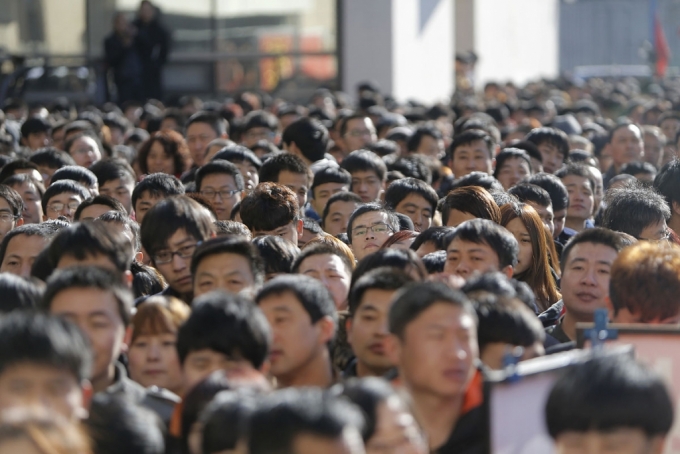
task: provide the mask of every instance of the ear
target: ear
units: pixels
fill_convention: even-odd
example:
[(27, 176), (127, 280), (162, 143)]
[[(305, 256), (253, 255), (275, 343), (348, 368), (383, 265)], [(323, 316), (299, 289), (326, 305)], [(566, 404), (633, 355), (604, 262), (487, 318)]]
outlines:
[(501, 272), (504, 274), (510, 279), (513, 277), (514, 271), (513, 267), (512, 265), (508, 265), (502, 269)]
[(299, 237), (303, 235), (303, 228), (304, 224), (302, 220), (298, 220), (296, 225), (296, 229), (298, 236)]
[(319, 341), (320, 345), (325, 345), (334, 338), (336, 331), (336, 327), (335, 323), (332, 318), (328, 316), (325, 316), (318, 321), (317, 322), (317, 326), (319, 327), (320, 333)]
[(15, 228), (24, 225), (25, 221), (23, 218), (24, 217), (22, 217), (18, 219), (15, 224)]
[(353, 318), (349, 316), (348, 316), (345, 321), (345, 329), (347, 337), (347, 342), (351, 347), (352, 343), (352, 334)]
[(123, 353), (127, 353), (130, 343), (131, 345), (132, 330), (133, 332), (132, 324), (125, 329), (125, 331), (121, 350), (122, 350)]
[(384, 338), (383, 344), (385, 348), (385, 352), (387, 357), (392, 364), (399, 366), (401, 357), (402, 348), (400, 339), (394, 334), (390, 334)]
[(140, 263), (143, 263), (144, 255), (145, 254), (141, 251), (140, 251), (136, 253), (134, 257), (135, 260)]

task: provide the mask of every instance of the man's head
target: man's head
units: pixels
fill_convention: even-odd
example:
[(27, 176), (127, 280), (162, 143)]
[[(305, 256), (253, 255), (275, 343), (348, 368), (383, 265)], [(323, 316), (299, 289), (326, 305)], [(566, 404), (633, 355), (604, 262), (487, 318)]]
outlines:
[(311, 187), (311, 197), (310, 204), (317, 214), (322, 214), (331, 196), (339, 192), (348, 191), (351, 185), (351, 175), (344, 169), (334, 166), (328, 166), (316, 172)]
[(156, 173), (147, 176), (133, 189), (131, 201), (135, 213), (137, 222), (141, 224), (148, 210), (160, 201), (171, 196), (182, 195), (185, 193), (184, 187), (179, 179), (171, 175), (160, 173)]
[(483, 274), (487, 272), (500, 271), (511, 277), (518, 259), (519, 247), (517, 240), (509, 231), (497, 224), (487, 219), (473, 219), (460, 224), (447, 238), (448, 244), (446, 248), (447, 254), (447, 261), (445, 265), (444, 273), (451, 275), (458, 275), (464, 279), (468, 279), (478, 273)]
[(268, 357), (271, 341), (271, 332), (263, 313), (247, 299), (237, 295), (217, 291), (204, 294), (194, 300), (191, 316), (180, 326), (177, 337), (177, 349), (185, 380), (184, 387), (188, 390), (216, 370), (221, 370), (236, 375), (252, 371), (263, 371)]
[(444, 140), (441, 132), (433, 125), (429, 124), (418, 127), (412, 134), (407, 143), (407, 148), (409, 153), (414, 153), (431, 157), (437, 159), (441, 159), (445, 153)]
[(607, 204), (603, 214), (602, 226), (617, 231), (624, 232), (641, 240), (654, 241), (661, 241), (668, 238), (668, 229), (666, 223), (672, 213), (663, 197), (650, 188), (640, 187), (625, 187), (608, 191)]
[(320, 281), (328, 290), (332, 296), (336, 307), (339, 311), (347, 309), (347, 302), (352, 272), (354, 268), (354, 263), (336, 247), (326, 243), (316, 243), (304, 248), (293, 264), (291, 271), (297, 273), (311, 277)]
[(553, 222), (554, 225), (553, 238), (557, 238), (562, 233), (566, 219), (567, 208), (569, 204), (569, 195), (567, 189), (559, 178), (551, 174), (543, 173), (539, 173), (529, 178), (526, 182), (540, 187), (547, 191), (551, 200), (554, 219)]
[(38, 256), (48, 245), (51, 238), (55, 232), (48, 227), (40, 224), (27, 224), (13, 230), (5, 236), (0, 244), (0, 273), (10, 273), (27, 278), (31, 276), (31, 267)]
[(523, 150), (516, 148), (504, 148), (496, 157), (496, 164), (494, 172), (494, 176), (502, 185), (506, 191), (514, 186), (522, 180), (531, 175), (532, 169), (530, 156)]
[(391, 334), (387, 340), (387, 348), (388, 356), (392, 362), (398, 365), (400, 377), (415, 398), (427, 396), (441, 398), (461, 397), (475, 374), (475, 363), (479, 356), (477, 342), (476, 315), (470, 301), (462, 292), (454, 290), (441, 283), (419, 283), (410, 285), (399, 291), (395, 297), (389, 312), (389, 329)]
[(223, 148), (211, 158), (214, 160), (222, 159), (233, 163), (239, 170), (243, 178), (247, 190), (251, 190), (255, 188), (259, 182), (259, 171), (262, 166), (261, 160), (249, 149), (241, 145), (234, 144)]
[(406, 178), (395, 181), (390, 185), (385, 193), (385, 207), (398, 213), (406, 214), (413, 221), (416, 231), (420, 232), (425, 230), (431, 226), (433, 217), (436, 211), (438, 201), (439, 201), (437, 194), (431, 186), (420, 180), (413, 178)]
[(70, 180), (63, 180), (54, 183), (47, 188), (41, 202), (44, 214), (44, 220), (56, 219), (61, 215), (72, 221), (76, 210), (81, 203), (90, 197), (90, 192), (77, 182)]
[(42, 222), (44, 214), (42, 210), (41, 200), (45, 192), (45, 186), (29, 174), (16, 174), (4, 180), (3, 184), (7, 185), (19, 193), (23, 201), (23, 205), (22, 218), (26, 224), (38, 223)]
[(196, 190), (202, 195), (208, 199), (219, 220), (229, 220), (233, 208), (241, 199), (241, 194), (245, 188), (244, 180), (237, 167), (230, 162), (223, 160), (213, 160), (198, 169), (195, 176)]
[(29, 161), (36, 165), (43, 179), (45, 185), (48, 186), (51, 182), (51, 177), (55, 171), (62, 167), (69, 165), (75, 165), (75, 162), (68, 153), (53, 147), (50, 147), (39, 150), (29, 157)]
[(0, 411), (5, 412), (12, 409), (33, 407), (37, 406), (56, 413), (68, 419), (84, 419), (87, 415), (88, 398), (91, 391), (88, 381), (90, 377), (92, 361), (91, 351), (86, 338), (76, 326), (66, 320), (39, 313), (16, 311), (0, 318), (0, 336), (3, 340), (3, 347), (0, 351)]
[(594, 207), (594, 192), (596, 184), (586, 166), (581, 164), (570, 164), (558, 170), (555, 174), (562, 182), (566, 188), (569, 195), (569, 204), (566, 215), (567, 219), (573, 222), (579, 222), (583, 223), (592, 216)]
[(80, 184), (88, 190), (92, 196), (98, 195), (98, 183), (96, 175), (88, 169), (80, 166), (66, 166), (55, 171), (51, 178), (51, 184), (55, 183), (62, 180), (71, 180)]
[(247, 295), (253, 295), (261, 286), (264, 280), (264, 263), (257, 248), (247, 239), (236, 237), (219, 237), (204, 242), (195, 250), (191, 263), (191, 273), (193, 277), (194, 297), (216, 290), (221, 290), (233, 293), (243, 292)]
[(509, 190), (508, 193), (514, 196), (521, 202), (532, 206), (540, 216), (543, 223), (552, 236), (554, 232), (554, 214), (551, 199), (549, 193), (539, 186), (528, 183), (520, 183)]
[(475, 219), (487, 219), (500, 224), (501, 218), (500, 209), (489, 192), (478, 186), (463, 186), (452, 191), (441, 201), (440, 210), (442, 213), (442, 221), (445, 226), (455, 227), (468, 220)]
[(50, 133), (51, 129), (51, 125), (47, 120), (40, 117), (33, 117), (28, 119), (21, 125), (21, 143), (33, 151), (50, 145), (51, 139)]
[(289, 240), (292, 244), (297, 245), (298, 236), (302, 235), (303, 222), (299, 217), (299, 207), (297, 198), (294, 192), (286, 186), (274, 183), (261, 183), (249, 194), (243, 199), (240, 210), (241, 218), (244, 224), (250, 229), (254, 236), (263, 235), (277, 235)]
[(671, 217), (677, 219), (680, 214), (680, 160), (674, 160), (663, 167), (655, 179), (653, 185), (655, 190), (665, 198), (668, 206), (671, 210)]
[(353, 114), (341, 120), (339, 132), (339, 145), (344, 149), (345, 153), (350, 153), (365, 148), (370, 144), (377, 140), (376, 130), (370, 118), (362, 114)]
[(119, 201), (111, 197), (102, 195), (97, 195), (82, 202), (78, 207), (74, 215), (74, 221), (81, 221), (92, 220), (110, 211), (116, 211), (127, 215), (125, 208)]
[[(296, 275), (285, 275), (277, 277), (266, 283), (254, 300), (264, 313), (272, 329), (273, 341), (270, 357), (271, 365), (271, 374), (282, 383), (290, 384), (304, 379), (303, 375), (309, 372), (309, 366), (318, 367), (327, 351), (327, 344), (335, 337), (337, 321), (336, 309), (331, 295), (321, 282), (308, 276)], [(323, 367), (330, 367), (329, 363)]]
[(326, 233), (337, 237), (339, 234), (347, 232), (347, 226), (352, 213), (362, 204), (361, 198), (357, 195), (351, 192), (339, 192), (329, 198), (321, 216), (321, 225)]
[(247, 114), (243, 120), (242, 127), (242, 144), (251, 149), (259, 140), (264, 140), (273, 144), (277, 137), (278, 119), (271, 113), (260, 110), (256, 110)]
[(612, 265), (609, 287), (609, 305), (611, 320), (620, 323), (675, 324), (680, 323), (680, 304), (677, 297), (680, 291), (680, 249), (676, 245), (641, 242), (622, 250)]
[(385, 188), (387, 169), (383, 160), (376, 154), (368, 150), (360, 149), (353, 152), (343, 159), (341, 166), (350, 173), (352, 178), (351, 191), (359, 195), (364, 203), (373, 202), (379, 200), (381, 194)]
[(309, 117), (304, 117), (295, 121), (286, 127), (282, 135), (282, 142), (285, 150), (301, 158), (308, 165), (323, 159), (328, 148), (329, 136), (328, 130), (317, 120)]
[(618, 171), (623, 165), (633, 161), (638, 161), (642, 159), (644, 152), (643, 146), (644, 146), (641, 130), (638, 126), (632, 123), (622, 123), (613, 128), (609, 134), (608, 142), (606, 146), (610, 151), (614, 168)]
[(357, 260), (361, 260), (366, 256), (380, 249), (383, 243), (395, 233), (399, 231), (399, 222), (395, 214), (389, 210), (376, 203), (368, 203), (357, 208), (352, 214), (348, 222), (347, 231), (350, 246)]
[(23, 200), (20, 194), (10, 187), (4, 184), (0, 184), (0, 241), (12, 230), (17, 227), (23, 225), (24, 221), (22, 217), (24, 206)]
[(638, 161), (632, 161), (622, 166), (620, 170), (620, 174), (626, 174), (634, 176), (637, 180), (647, 186), (651, 186), (657, 174), (657, 168), (648, 162)]
[(111, 197), (119, 201), (124, 206), (127, 213), (132, 213), (132, 201), (131, 197), (135, 187), (135, 174), (132, 168), (126, 161), (119, 159), (109, 159), (96, 162), (90, 169), (97, 179), (100, 194)]
[(301, 158), (292, 154), (284, 153), (268, 158), (259, 170), (259, 182), (273, 182), (287, 187), (293, 191), (297, 196), (299, 208), (302, 209), (307, 202), (307, 196), (313, 177), (309, 168)]
[(212, 141), (219, 138), (228, 138), (228, 122), (218, 114), (214, 112), (200, 111), (191, 116), (185, 125), (185, 136), (191, 157), (195, 165), (199, 166), (203, 165), (208, 144)]
[(528, 133), (524, 140), (533, 143), (538, 148), (541, 153), (544, 172), (551, 174), (555, 172), (566, 163), (569, 151), (569, 140), (567, 134), (558, 129), (542, 127), (534, 129)]

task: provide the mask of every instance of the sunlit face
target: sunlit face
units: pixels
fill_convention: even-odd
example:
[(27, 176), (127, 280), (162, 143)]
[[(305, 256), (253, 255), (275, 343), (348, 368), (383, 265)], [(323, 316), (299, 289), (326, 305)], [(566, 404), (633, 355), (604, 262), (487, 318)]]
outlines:
[(518, 261), (514, 269), (514, 275), (517, 275), (527, 270), (531, 267), (533, 259), (533, 250), (530, 233), (520, 218), (515, 218), (506, 225), (506, 229), (511, 232), (519, 244), (519, 250)]
[(624, 164), (634, 161), (640, 160), (643, 154), (643, 142), (639, 128), (633, 124), (620, 128), (615, 131), (609, 144), (614, 165), (618, 168)]
[(119, 201), (125, 208), (128, 213), (131, 213), (132, 209), (131, 202), (131, 196), (135, 186), (135, 184), (132, 178), (120, 178), (107, 181), (99, 187), (99, 193), (113, 198)]
[(447, 257), (444, 269), (445, 274), (459, 276), (466, 280), (476, 274), (482, 274), (495, 271), (500, 271), (500, 264), (498, 255), (490, 246), (485, 243), (474, 243), (455, 238), (449, 245), (447, 249)]
[(205, 162), (206, 149), (209, 143), (219, 137), (215, 131), (208, 123), (198, 122), (190, 124), (186, 131), (186, 140), (192, 160), (196, 166), (202, 166)]
[(506, 191), (531, 174), (530, 164), (525, 160), (519, 157), (515, 158), (514, 157), (505, 160), (502, 165), (498, 170), (497, 180), (498, 180)]
[(556, 145), (548, 142), (544, 142), (536, 146), (542, 155), (542, 163), (544, 172), (552, 174), (561, 168), (564, 162), (564, 156)]
[(444, 155), (444, 143), (443, 139), (437, 139), (434, 137), (427, 135), (422, 136), (418, 149), (415, 152), (422, 155), (429, 156), (434, 158), (439, 159)]
[(238, 355), (230, 357), (217, 351), (207, 348), (203, 349), (190, 351), (187, 355), (182, 365), (183, 381), (184, 390), (188, 391), (215, 371), (222, 370), (229, 375), (233, 374), (236, 375), (247, 374), (255, 371), (252, 364)]
[(374, 171), (367, 170), (369, 171), (356, 171), (352, 173), (351, 191), (358, 195), (361, 199), (363, 203), (373, 202), (379, 199), (382, 192), (385, 188), (385, 184)]
[(315, 187), (313, 191), (313, 197), (310, 202), (313, 209), (319, 214), (323, 213), (325, 207), (330, 197), (336, 193), (349, 190), (349, 186), (342, 183), (337, 183), (332, 182), (321, 184)]
[(458, 146), (453, 153), (452, 162), (452, 169), (455, 178), (460, 178), (475, 171), (484, 172), (488, 174), (493, 174), (493, 160), (492, 153), (483, 140), (478, 140), (470, 143)]
[(422, 196), (416, 193), (409, 193), (403, 200), (399, 202), (395, 208), (395, 212), (407, 215), (413, 222), (416, 231), (421, 232), (432, 226), (433, 209), (432, 205)]
[(72, 158), (73, 158), (77, 165), (88, 168), (93, 164), (101, 160), (101, 151), (93, 138), (87, 136), (83, 136), (75, 140), (68, 151)]
[(185, 229), (179, 229), (168, 239), (167, 246), (163, 251), (156, 251), (156, 256), (165, 254), (167, 252), (174, 253), (169, 263), (157, 263), (156, 257), (152, 257), (156, 269), (161, 273), (172, 289), (181, 294), (188, 294), (192, 291), (193, 283), (190, 267), (191, 257), (199, 240), (187, 233)]
[(79, 221), (91, 220), (95, 219), (104, 214), (113, 210), (107, 205), (93, 204), (83, 209), (80, 213)]
[(135, 209), (135, 215), (137, 222), (141, 225), (144, 217), (149, 210), (159, 202), (164, 199), (161, 197), (152, 196), (149, 191), (144, 191), (138, 198), (136, 202)]
[(351, 279), (351, 272), (347, 267), (339, 256), (334, 254), (316, 254), (305, 259), (300, 263), (299, 270), (299, 274), (306, 275), (322, 282), (332, 295), (336, 307), (339, 311), (347, 309), (347, 302)]
[(130, 378), (145, 387), (155, 386), (177, 392), (182, 390), (183, 379), (176, 347), (176, 332), (150, 335), (137, 335), (131, 344), (128, 353)]
[(359, 261), (368, 255), (378, 250), (386, 240), (395, 233), (392, 227), (389, 226), (387, 214), (379, 211), (372, 211), (362, 214), (355, 218), (352, 227), (352, 231), (347, 233), (351, 236), (351, 247), (356, 259)]
[(36, 258), (48, 244), (48, 240), (38, 235), (34, 235), (30, 236), (21, 234), (13, 237), (8, 243), (6, 249), (4, 257), (0, 266), (0, 272), (7, 272), (27, 278), (31, 276), (31, 268)]
[(158, 173), (163, 173), (171, 175), (175, 175), (175, 164), (174, 159), (170, 154), (166, 153), (162, 143), (156, 139), (152, 144), (146, 159), (147, 168), (149, 174)]
[(259, 176), (257, 168), (251, 162), (247, 161), (242, 161), (238, 162), (234, 161), (234, 165), (238, 168), (244, 180), (245, 185), (247, 190), (251, 190), (255, 188), (259, 183)]
[(202, 180), (199, 190), (202, 195), (207, 198), (216, 214), (218, 220), (229, 220), (233, 208), (241, 199), (241, 193), (238, 189), (233, 175), (222, 173), (212, 173), (205, 176)]
[(367, 117), (363, 118), (364, 119), (359, 118), (348, 120), (346, 126), (346, 131), (342, 139), (344, 143), (346, 152), (349, 153), (353, 151), (365, 148), (370, 144), (377, 140), (376, 130), (371, 120)]
[(78, 207), (83, 200), (79, 194), (64, 192), (51, 197), (46, 205), (47, 209), (44, 215), (47, 220), (52, 219), (56, 219), (60, 216), (64, 216), (71, 221), (73, 220), (73, 216)]
[(251, 265), (248, 259), (240, 254), (228, 253), (221, 253), (207, 256), (201, 260), (196, 268), (194, 279), (194, 296), (196, 297), (214, 290), (223, 290), (230, 293), (238, 293), (244, 291), (249, 291), (251, 292), (255, 290), (256, 282), (251, 270)]
[(293, 244), (293, 245), (298, 246), (298, 238), (302, 235), (303, 225), (302, 220), (298, 221), (294, 221), (271, 231), (262, 231), (254, 230), (252, 233), (253, 237), (271, 235), (275, 236), (279, 236), (287, 240)]
[(568, 175), (561, 179), (569, 194), (569, 204), (567, 212), (567, 218), (571, 219), (584, 221), (592, 216), (594, 204), (594, 197), (590, 181), (588, 178), (575, 175)]
[(342, 233), (347, 232), (347, 228), (351, 214), (359, 205), (352, 201), (335, 201), (329, 208), (328, 214), (324, 220), (323, 228), (325, 232), (331, 235), (336, 236)]

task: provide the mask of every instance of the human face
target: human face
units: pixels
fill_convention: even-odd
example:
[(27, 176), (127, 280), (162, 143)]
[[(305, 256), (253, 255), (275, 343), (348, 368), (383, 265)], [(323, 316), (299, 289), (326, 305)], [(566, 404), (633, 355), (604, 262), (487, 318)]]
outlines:
[(37, 363), (23, 362), (6, 367), (0, 375), (0, 409), (3, 413), (11, 409), (42, 408), (71, 420), (81, 419), (86, 413), (83, 391), (77, 378), (71, 371)]
[(669, 233), (667, 225), (665, 219), (662, 218), (661, 220), (652, 223), (646, 226), (640, 233), (638, 237), (639, 240), (647, 241), (652, 242), (666, 242), (669, 237)]
[(324, 220), (324, 231), (329, 234), (335, 236), (347, 232), (347, 228), (350, 217), (352, 213), (358, 206), (355, 202), (349, 201), (336, 201), (329, 208), (328, 214)]
[(269, 142), (273, 142), (276, 137), (276, 133), (273, 131), (265, 127), (255, 127), (250, 129), (243, 134), (243, 145), (249, 148), (253, 147), (258, 142), (261, 140), (265, 140)]
[(14, 214), (9, 204), (6, 199), (0, 197), (0, 216), (4, 215), (8, 215), (10, 219), (6, 220), (0, 219), (0, 242), (6, 234), (17, 226), (17, 222), (18, 220), (14, 218)]
[(107, 205), (103, 205), (95, 204), (89, 206), (81, 211), (79, 221), (89, 220), (93, 220), (106, 213), (113, 210)]
[(279, 236), (287, 240), (297, 247), (298, 243), (298, 238), (302, 235), (303, 229), (303, 223), (300, 219), (299, 221), (294, 221), (290, 223), (271, 231), (256, 231), (258, 230), (252, 231), (253, 237), (262, 236), (268, 235)]
[(421, 232), (430, 227), (432, 223), (433, 211), (432, 205), (423, 197), (416, 193), (410, 193), (395, 207), (395, 211), (399, 213), (404, 214), (412, 220), (416, 231)]
[(561, 454), (659, 454), (663, 453), (664, 438), (660, 436), (649, 438), (641, 428), (617, 428), (615, 429), (601, 432), (597, 431), (580, 432), (568, 431), (560, 434), (555, 441), (556, 453)]
[(230, 357), (217, 351), (206, 348), (189, 352), (184, 361), (182, 367), (184, 391), (188, 391), (212, 373), (219, 370), (225, 371), (229, 375), (233, 374), (236, 375), (245, 374), (255, 371), (252, 365), (246, 360), (240, 357)]
[(22, 212), (22, 216), (25, 224), (38, 223), (42, 222), (43, 217), (43, 213), (40, 196), (34, 184), (28, 182), (24, 182), (20, 185), (12, 186), (21, 196), (24, 203), (24, 207)]
[(46, 220), (53, 219), (57, 219), (60, 215), (68, 218), (72, 223), (73, 219), (73, 215), (82, 201), (80, 195), (68, 192), (55, 195), (51, 198), (46, 205), (48, 210), (45, 214)]
[(291, 172), (286, 170), (279, 171), (278, 179), (277, 183), (289, 188), (296, 194), (300, 210), (302, 211), (307, 202), (307, 196), (309, 188), (309, 182), (307, 174), (300, 174)]
[(321, 237), (320, 233), (311, 232), (313, 231), (303, 228), (302, 236), (298, 236), (298, 247), (302, 249), (306, 244), (315, 239)]
[(44, 131), (40, 132), (34, 133), (29, 134), (26, 141), (28, 147), (32, 150), (37, 150), (40, 148), (46, 147), (50, 145), (50, 137), (48, 131)]
[(175, 165), (173, 157), (166, 152), (162, 144), (158, 141), (154, 141), (148, 153), (146, 161), (148, 172), (149, 174), (158, 173), (163, 173), (171, 175), (175, 175)]
[(254, 291), (256, 283), (251, 270), (251, 265), (248, 259), (240, 254), (228, 253), (221, 253), (208, 256), (202, 259), (197, 266), (194, 278), (194, 296), (196, 297), (214, 290), (223, 290), (230, 293), (238, 293), (244, 291)]
[(51, 168), (46, 166), (38, 165), (38, 171), (40, 174), (45, 186), (46, 187), (50, 185), (52, 176), (59, 169), (55, 168)]
[(451, 209), (447, 221), (446, 226), (451, 227), (456, 227), (466, 221), (471, 220), (477, 218), (473, 214), (455, 209)]
[(564, 160), (564, 155), (560, 151), (557, 146), (547, 142), (546, 142), (536, 146), (540, 152), (542, 156), (542, 160), (543, 168), (544, 172), (552, 174), (563, 166)]
[(592, 166), (588, 166), (586, 167), (590, 174), (592, 179), (595, 181), (595, 186), (593, 190), (594, 205), (593, 206), (593, 213), (596, 213), (601, 204), (604, 194), (603, 180), (602, 173), (596, 168)]
[(177, 333), (166, 333), (153, 335), (139, 335), (132, 341), (128, 354), (130, 378), (146, 388), (152, 386), (168, 389), (176, 393), (182, 389), (183, 378), (176, 348)]
[[(154, 263), (157, 270), (161, 273), (172, 289), (181, 294), (189, 294), (192, 290), (192, 279), (190, 267), (191, 257), (183, 258), (178, 254), (174, 254), (170, 263)], [(191, 248), (195, 248), (199, 240), (188, 234), (185, 229), (179, 229), (167, 240), (167, 249), (164, 251), (177, 252)], [(164, 252), (159, 250), (156, 255), (161, 252)]]
[(27, 278), (31, 276), (31, 268), (36, 258), (49, 243), (46, 239), (37, 235), (30, 236), (21, 234), (14, 237), (8, 243), (2, 263), (0, 265), (0, 272), (7, 272)]
[(290, 292), (286, 291), (280, 294), (272, 295), (260, 300), (259, 305), (271, 326), (273, 338), (270, 351), (271, 373), (274, 377), (281, 379), (286, 382), (292, 382), (307, 366), (311, 364), (316, 356), (324, 349), (329, 338), (323, 335), (319, 322), (313, 324), (310, 317), (298, 299)]
[(393, 345), (391, 355), (399, 366), (400, 377), (415, 396), (422, 395), (429, 395), (447, 399), (461, 397), (475, 374), (474, 362), (478, 357), (476, 327), (473, 317), (461, 308), (446, 302), (435, 302), (406, 326), (402, 340), (392, 336)]
[(66, 288), (54, 296), (50, 308), (51, 313), (65, 318), (78, 326), (88, 336), (94, 356), (92, 379), (96, 392), (100, 391), (97, 387), (97, 383), (106, 382), (108, 377), (112, 379), (116, 362), (120, 354), (128, 348), (124, 343), (125, 326), (120, 314), (118, 304), (113, 294), (109, 292), (95, 288)]
[(238, 162), (233, 162), (234, 164), (239, 170), (244, 180), (245, 184), (247, 190), (251, 190), (255, 188), (259, 183), (259, 176), (257, 168), (253, 164), (248, 161), (242, 161)]
[(545, 228), (550, 232), (551, 236), (554, 234), (555, 227), (554, 220), (554, 216), (552, 208), (552, 205), (544, 206), (538, 204), (530, 201), (526, 201), (526, 203), (534, 208), (538, 214), (542, 221)]
[(336, 307), (339, 311), (347, 309), (347, 302), (351, 278), (351, 274), (340, 257), (334, 254), (317, 254), (306, 258), (300, 263), (299, 270), (299, 274), (307, 275), (322, 282), (332, 295)]
[[(502, 370), (504, 367), (504, 359), (508, 353), (512, 353), (516, 347), (521, 347), (501, 342), (492, 342), (485, 345), (483, 349), (480, 353), (480, 359), (484, 365), (493, 370)], [(522, 354), (519, 359), (519, 361), (524, 361), (545, 355), (545, 349), (542, 343), (540, 341), (528, 346), (522, 347)]]
[(107, 181), (99, 188), (99, 193), (113, 198), (119, 201), (125, 208), (128, 214), (132, 212), (131, 199), (131, 195), (135, 186), (134, 181), (130, 178), (120, 178)]
[(643, 153), (643, 141), (638, 127), (634, 125), (630, 125), (616, 130), (609, 145), (613, 162), (617, 169), (627, 163), (640, 160)]
[(357, 369), (360, 374), (364, 374), (380, 376), (387, 372), (390, 368), (396, 366), (387, 355), (385, 341), (389, 333), (388, 326), (388, 316), (393, 297), (396, 291), (379, 289), (366, 289), (354, 316), (348, 321), (347, 339), (358, 361)]
[(606, 308), (605, 300), (609, 294), (610, 270), (618, 252), (610, 247), (601, 244), (585, 242), (574, 245), (570, 252), (561, 276), (561, 290), (565, 307), (578, 319), (585, 321), (591, 320), (595, 309)]
[(379, 199), (381, 193), (384, 189), (385, 185), (375, 172), (368, 170), (370, 171), (356, 171), (352, 173), (351, 191), (358, 195), (361, 199), (363, 203), (373, 202)]
[(519, 250), (518, 261), (513, 270), (515, 276), (527, 270), (531, 267), (533, 259), (533, 251), (531, 237), (526, 227), (520, 218), (515, 218), (504, 227), (513, 234), (519, 245)]
[(313, 209), (319, 214), (323, 213), (323, 211), (330, 197), (336, 193), (349, 190), (348, 186), (342, 183), (327, 183), (316, 186), (313, 191), (313, 197), (310, 202)]
[(149, 191), (146, 191), (141, 194), (137, 200), (135, 208), (135, 215), (137, 222), (141, 225), (144, 217), (149, 210), (164, 198), (152, 196)]
[[(678, 130), (680, 130), (680, 120), (673, 118), (669, 118), (660, 123), (660, 128), (662, 129), (663, 133), (669, 141), (673, 141), (677, 134)], [(645, 153), (647, 151), (645, 147)]]
[(349, 153), (353, 151), (365, 148), (370, 144), (377, 140), (376, 130), (371, 120), (367, 117), (363, 118), (364, 119), (358, 118), (347, 121), (346, 131), (342, 139), (344, 143), (346, 152)]
[(553, 239), (557, 239), (557, 238), (562, 232), (564, 228), (566, 220), (567, 211), (568, 210), (565, 209), (554, 212), (554, 224)]
[[(241, 199), (241, 194), (237, 187), (233, 176), (225, 173), (213, 173), (205, 176), (201, 182), (200, 193), (208, 199), (217, 215), (217, 220), (229, 220), (233, 208)], [(226, 191), (232, 191), (232, 194), (223, 196), (222, 193), (226, 193)]]
[(101, 160), (101, 152), (96, 142), (90, 137), (84, 136), (77, 139), (71, 146), (69, 153), (76, 163), (78, 165), (88, 168), (93, 164)]
[(585, 221), (592, 216), (594, 203), (594, 197), (590, 181), (588, 178), (575, 175), (568, 175), (561, 180), (567, 188), (569, 196), (569, 204), (567, 212), (567, 218), (581, 221)]
[(186, 131), (186, 140), (192, 160), (196, 166), (202, 166), (205, 162), (206, 149), (209, 143), (219, 137), (218, 136), (214, 129), (209, 124), (200, 122), (190, 124)]
[(643, 134), (644, 154), (643, 158), (645, 162), (648, 162), (654, 165), (655, 167), (660, 168), (660, 164), (663, 150), (663, 147), (658, 137), (654, 134), (648, 133)]
[(455, 178), (460, 178), (475, 171), (486, 172), (484, 173), (493, 174), (493, 159), (491, 155), (491, 150), (488, 149), (486, 143), (482, 140), (478, 140), (456, 147), (453, 153), (452, 162), (452, 169)]
[(523, 158), (510, 158), (505, 160), (499, 170), (497, 179), (502, 185), (505, 190), (507, 190), (514, 186), (527, 176), (531, 175), (530, 165)]
[(417, 154), (420, 154), (438, 159), (440, 159), (444, 154), (444, 143), (443, 139), (435, 139), (434, 137), (427, 135), (422, 136), (418, 149), (416, 151)]
[(411, 413), (407, 411), (400, 399), (396, 396), (391, 396), (376, 407), (376, 424), (374, 433), (366, 443), (366, 454), (382, 454), (388, 452), (406, 454), (424, 454), (428, 452), (427, 446)]
[[(347, 233), (351, 236), (351, 247), (358, 262), (368, 255), (378, 250), (386, 240), (395, 233), (387, 222), (388, 218), (386, 213), (374, 211), (365, 213), (357, 217), (353, 222), (352, 231)], [(374, 232), (375, 229), (384, 229), (384, 232)]]
[(466, 280), (478, 273), (481, 274), (500, 270), (499, 258), (496, 252), (488, 245), (484, 243), (480, 244), (464, 241), (456, 237), (449, 245), (447, 249), (447, 257), (444, 269), (444, 273), (448, 275), (456, 275)]

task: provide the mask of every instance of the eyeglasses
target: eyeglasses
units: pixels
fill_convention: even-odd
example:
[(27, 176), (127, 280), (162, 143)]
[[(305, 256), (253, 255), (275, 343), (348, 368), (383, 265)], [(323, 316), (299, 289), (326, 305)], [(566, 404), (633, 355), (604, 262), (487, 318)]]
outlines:
[(661, 238), (654, 239), (650, 239), (637, 237), (635, 238), (641, 241), (647, 241), (653, 243), (662, 243), (666, 242), (670, 240), (671, 235), (669, 230), (666, 230)]
[(227, 199), (231, 198), (236, 194), (242, 191), (238, 190), (225, 190), (215, 191), (210, 189), (208, 190), (200, 191), (200, 194), (208, 198), (213, 199), (219, 194), (222, 199)]
[(384, 223), (377, 223), (368, 227), (364, 226), (359, 226), (352, 229), (352, 236), (363, 236), (367, 234), (369, 230), (376, 234), (386, 233), (389, 231), (394, 231), (391, 227)]
[(201, 242), (190, 245), (184, 246), (180, 248), (176, 251), (164, 250), (160, 251), (153, 256), (153, 260), (156, 265), (161, 264), (166, 264), (171, 262), (176, 255), (184, 259), (191, 258), (193, 254), (196, 249), (201, 243)]
[(275, 137), (275, 133), (272, 131), (247, 131), (245, 135), (249, 138), (270, 139)]
[(373, 132), (367, 129), (365, 130), (353, 130), (348, 132), (347, 134), (353, 137), (357, 137), (368, 136), (372, 137), (373, 136)]
[(15, 220), (19, 218), (19, 216), (12, 215), (11, 213), (0, 213), (0, 222), (7, 223)]
[(70, 202), (66, 204), (60, 202), (56, 202), (49, 205), (48, 208), (52, 211), (56, 212), (60, 212), (66, 207), (73, 211), (78, 209), (80, 202), (77, 202), (73, 201), (75, 202)]

